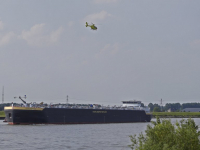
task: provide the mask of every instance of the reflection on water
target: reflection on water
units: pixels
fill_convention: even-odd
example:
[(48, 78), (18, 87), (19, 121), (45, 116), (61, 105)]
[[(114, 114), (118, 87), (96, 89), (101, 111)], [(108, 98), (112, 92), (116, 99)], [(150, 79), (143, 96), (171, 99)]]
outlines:
[[(140, 134), (138, 133), (144, 132), (148, 123), (131, 123), (109, 124), (87, 124), (79, 125), (81, 124), (75, 125), (13, 125), (8, 125), (1, 120), (0, 121), (0, 133), (1, 139), (0, 141), (1, 149), (12, 149), (16, 150), (23, 149), (30, 149), (28, 150), (37, 149), (54, 149), (85, 150), (99, 150), (103, 149), (110, 150), (131, 150), (127, 145), (131, 144), (130, 142), (129, 135)], [(200, 118), (194, 118), (197, 125), (200, 125)], [(182, 120), (173, 118), (172, 121), (174, 123), (178, 120)], [(156, 119), (151, 119), (154, 121)]]

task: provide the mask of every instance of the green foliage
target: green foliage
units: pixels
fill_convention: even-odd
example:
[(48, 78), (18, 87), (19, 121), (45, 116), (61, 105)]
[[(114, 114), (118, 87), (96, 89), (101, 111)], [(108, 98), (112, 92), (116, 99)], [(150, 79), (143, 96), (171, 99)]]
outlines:
[(181, 104), (179, 103), (167, 103), (164, 108), (166, 111), (171, 108), (171, 111), (179, 111), (181, 108)]
[(200, 108), (200, 103), (183, 103), (181, 107), (182, 109), (189, 108)]
[(0, 117), (5, 117), (5, 115), (4, 111), (0, 111)]
[(153, 110), (153, 112), (160, 112), (160, 108), (159, 107), (155, 107)]
[(151, 103), (149, 103), (148, 106), (150, 109), (150, 111), (152, 111), (154, 107), (155, 106)]
[[(186, 108), (200, 108), (200, 103), (183, 103), (182, 105), (179, 103), (166, 103), (166, 104), (163, 108), (163, 109), (161, 110), (166, 111), (170, 109), (174, 112), (175, 111), (179, 111)], [(157, 104), (154, 104), (150, 103), (149, 102), (148, 107), (150, 107), (150, 111), (152, 112), (153, 111), (155, 107), (157, 107), (161, 108), (161, 106)]]
[(153, 111), (155, 107), (161, 108), (160, 107), (158, 104), (155, 104), (149, 103), (148, 108), (149, 106), (151, 113)]
[(152, 125), (147, 125), (147, 128), (145, 132), (146, 134), (141, 133), (137, 138), (136, 135), (130, 137), (132, 143), (133, 144), (129, 145), (131, 149), (142, 150), (200, 150), (200, 142), (199, 138), (200, 136), (200, 132), (198, 131), (198, 127), (195, 123), (193, 119), (182, 120), (174, 125), (172, 124), (170, 120), (165, 120), (167, 119), (160, 120), (159, 118), (154, 122), (152, 122)]

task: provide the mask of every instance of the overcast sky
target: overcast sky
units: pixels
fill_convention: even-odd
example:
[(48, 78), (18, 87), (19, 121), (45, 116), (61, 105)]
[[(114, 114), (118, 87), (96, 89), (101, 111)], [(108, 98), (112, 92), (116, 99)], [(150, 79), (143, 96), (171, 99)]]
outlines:
[[(27, 95), (27, 102), (44, 102), (65, 103), (68, 94), (70, 103), (91, 103), (120, 105), (122, 100), (140, 100), (146, 104), (151, 103), (160, 103), (161, 97), (164, 104), (169, 103), (200, 102), (200, 0), (169, 0), (165, 1), (157, 0), (146, 1), (142, 0), (42, 0), (16, 0), (1, 0), (0, 11), (0, 84), (1, 90), (4, 85), (4, 102), (22, 102), (18, 99), (13, 99), (14, 96), (20, 96)], [(89, 23), (93, 23), (97, 26), (98, 30), (94, 31), (84, 26), (86, 21)]]

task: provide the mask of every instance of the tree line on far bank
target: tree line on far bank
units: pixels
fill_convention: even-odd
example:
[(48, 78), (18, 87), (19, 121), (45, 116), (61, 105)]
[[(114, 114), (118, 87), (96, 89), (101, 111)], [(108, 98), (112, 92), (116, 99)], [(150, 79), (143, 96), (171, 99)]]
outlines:
[(10, 103), (2, 103), (4, 104), (0, 104), (0, 111), (3, 111), (5, 106), (10, 106), (12, 104)]
[(154, 104), (150, 103), (149, 102), (148, 107), (150, 107), (150, 111), (153, 112), (153, 111), (156, 112), (164, 112), (169, 110), (170, 109), (172, 110), (170, 111), (177, 112), (184, 110), (182, 109), (189, 108), (200, 108), (200, 103), (182, 103), (184, 104), (176, 103), (166, 103), (166, 104), (165, 106), (161, 106), (158, 104)]

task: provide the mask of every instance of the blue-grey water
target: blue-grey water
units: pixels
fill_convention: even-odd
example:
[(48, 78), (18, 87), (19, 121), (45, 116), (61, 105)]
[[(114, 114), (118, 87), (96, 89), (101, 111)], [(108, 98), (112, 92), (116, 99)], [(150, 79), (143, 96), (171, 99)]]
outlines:
[[(16, 150), (28, 149), (30, 150), (41, 149), (52, 150), (56, 149), (77, 150), (131, 150), (127, 145), (131, 144), (129, 136), (130, 135), (138, 134), (145, 131), (146, 127), (148, 123), (130, 123), (108, 124), (95, 124), (61, 125), (8, 125), (1, 120), (0, 121), (0, 149), (4, 149), (9, 150), (9, 149)], [(200, 125), (200, 118), (195, 118), (196, 125)], [(172, 122), (176, 122), (177, 119), (172, 119), (171, 118)]]

